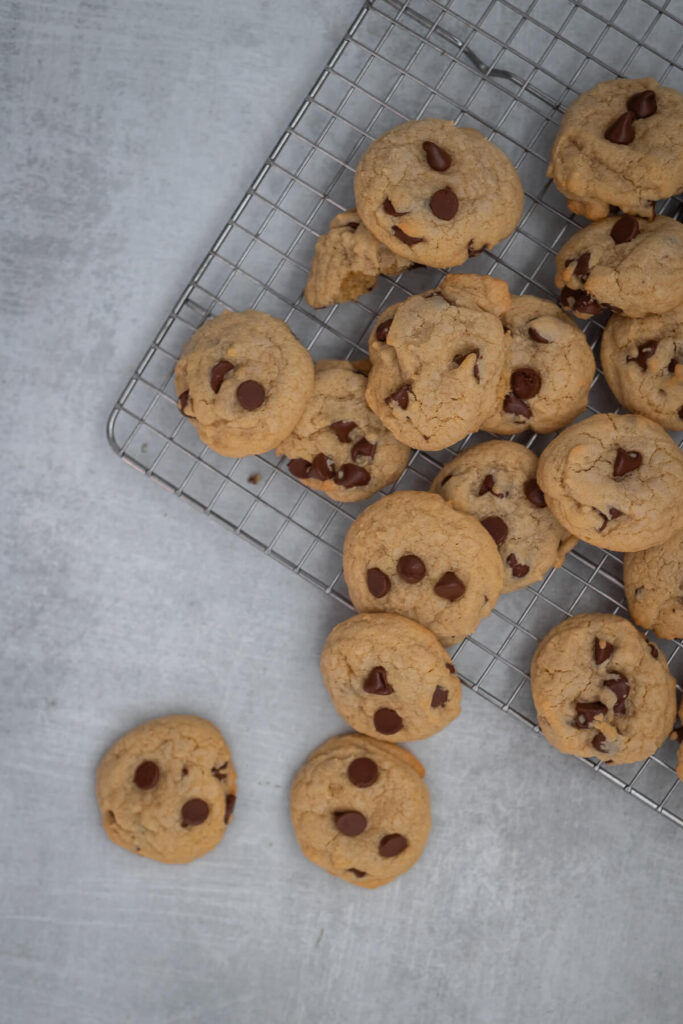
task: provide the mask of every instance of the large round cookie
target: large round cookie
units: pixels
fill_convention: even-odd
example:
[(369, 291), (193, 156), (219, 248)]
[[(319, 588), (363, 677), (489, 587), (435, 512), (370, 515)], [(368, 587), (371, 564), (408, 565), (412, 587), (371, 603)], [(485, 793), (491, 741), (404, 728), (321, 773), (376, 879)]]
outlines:
[(613, 614), (581, 614), (565, 620), (546, 635), (533, 656), (531, 668), (531, 688), (541, 730), (550, 743), (562, 752), (584, 757), (593, 757), (619, 764), (640, 761), (654, 753), (667, 737), (672, 727), (676, 711), (676, 688), (664, 657), (628, 620)]
[(654, 202), (683, 190), (683, 96), (674, 89), (663, 87), (653, 78), (615, 79), (598, 84), (575, 100), (564, 115), (553, 145), (548, 173), (557, 187), (568, 199), (571, 211), (593, 220), (604, 218), (616, 207), (627, 213), (647, 217), (652, 216)]
[(555, 283), (561, 289), (560, 304), (580, 318), (588, 318), (608, 308), (631, 318), (666, 312), (683, 303), (683, 224), (668, 217), (658, 216), (648, 221), (626, 215), (619, 217), (610, 217), (582, 228), (569, 238), (557, 253)]
[(287, 456), (289, 472), (308, 486), (322, 491), (338, 501), (349, 502), (364, 499), (397, 479), (408, 463), (410, 449), (395, 438), (368, 406), (365, 399), (366, 375), (349, 361), (324, 360), (316, 364), (314, 391), (292, 433), (278, 445), (277, 454)]
[(344, 541), (343, 570), (351, 601), (356, 609), (363, 612), (395, 612), (416, 620), (429, 628), (445, 644), (456, 643), (475, 630), (480, 621), (490, 613), (501, 591), (503, 572), (496, 546), (488, 532), (473, 517), (455, 510), (438, 495), (413, 491), (399, 491), (386, 496), (362, 512), (351, 526)]
[(504, 337), (500, 317), (509, 304), (509, 292), (504, 282), (475, 275), (448, 275), (435, 291), (412, 297), (383, 311), (379, 316), (369, 341), (369, 352), (372, 365), (367, 386), (367, 402), (389, 430), (404, 443), (423, 450), (441, 450), (477, 430), (485, 418), (493, 412), (499, 399), (504, 361)]
[(683, 304), (667, 313), (650, 315), (636, 320), (620, 315), (612, 315), (602, 335), (600, 357), (603, 370), (609, 386), (621, 404), (633, 412), (647, 416), (669, 430), (683, 430)]
[(134, 853), (165, 863), (186, 863), (206, 854), (220, 841), (232, 816), (236, 791), (236, 774), (229, 748), (217, 728), (204, 719), (188, 715), (172, 715), (147, 721), (122, 736), (104, 755), (97, 769), (96, 792), (105, 831), (113, 842)]
[(403, 748), (352, 733), (328, 740), (310, 754), (296, 775), (290, 791), (290, 810), (293, 827), (302, 850), (307, 858), (330, 873), (360, 887), (371, 889), (386, 884), (413, 866), (421, 855), (429, 834), (431, 823), (429, 792), (423, 779), (425, 771), (416, 757)]
[(300, 416), (313, 389), (313, 364), (310, 356), (284, 322), (256, 310), (238, 313), (224, 312), (199, 328), (186, 344), (176, 366), (175, 385), (180, 411), (193, 422), (202, 441), (220, 454), (235, 457), (266, 452), (290, 433)]
[(321, 656), (322, 677), (338, 712), (352, 728), (367, 735), (393, 742), (411, 741), (428, 737), (441, 730), (460, 713), (460, 683), (449, 657), (433, 633), (418, 623), (399, 615), (387, 613), (359, 614), (337, 625), (327, 638)]
[(663, 543), (645, 550), (626, 554), (624, 558), (624, 586), (630, 614), (634, 621), (641, 627), (654, 630), (658, 636), (665, 638), (683, 638), (683, 531), (679, 531)]
[(493, 433), (513, 435), (528, 429), (538, 433), (548, 433), (564, 427), (586, 408), (589, 390), (595, 373), (595, 361), (584, 334), (569, 317), (558, 309), (555, 303), (531, 295), (511, 296), (510, 308), (503, 313), (502, 322), (505, 330), (506, 382), (504, 397), (495, 412), (484, 421), (482, 428)]
[(483, 248), (490, 248), (513, 231), (522, 214), (523, 194), (517, 173), (506, 155), (474, 129), (459, 127), (447, 120), (428, 119), (403, 123), (391, 129), (370, 145), (359, 161), (354, 184), (357, 210), (363, 223), (382, 243), (403, 257), (434, 268), (460, 265)]
[(538, 470), (538, 481), (551, 511), (567, 530), (583, 540), (601, 547), (619, 551), (638, 551), (662, 542), (683, 526), (683, 456), (669, 435), (656, 423), (637, 415), (598, 414), (564, 429), (541, 454)]
[(547, 507), (543, 493), (536, 481), (538, 458), (528, 449), (511, 441), (490, 441), (468, 448), (445, 465), (432, 483), (431, 490), (440, 495), (456, 509), (474, 515), (493, 537), (503, 564), (503, 592), (514, 591), (542, 579), (551, 568), (562, 564), (567, 553), (577, 541), (555, 518)]

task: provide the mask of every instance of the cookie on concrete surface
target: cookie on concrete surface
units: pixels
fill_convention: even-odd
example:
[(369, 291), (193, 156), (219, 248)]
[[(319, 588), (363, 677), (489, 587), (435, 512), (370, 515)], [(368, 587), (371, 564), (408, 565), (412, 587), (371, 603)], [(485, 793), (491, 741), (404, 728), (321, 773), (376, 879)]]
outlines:
[(676, 713), (676, 688), (663, 654), (626, 619), (613, 614), (581, 614), (566, 619), (545, 636), (533, 656), (531, 668), (531, 688), (541, 730), (550, 743), (562, 752), (584, 757), (594, 757), (617, 764), (640, 761), (654, 753), (670, 733)]
[(351, 362), (340, 360), (324, 360), (316, 363), (314, 389), (292, 433), (278, 445), (277, 454), (287, 456), (289, 472), (304, 484), (327, 494), (333, 499), (344, 502), (358, 501), (368, 497), (397, 479), (408, 464), (410, 449), (395, 438), (368, 406), (365, 397), (367, 376)]
[(667, 313), (650, 315), (636, 320), (613, 314), (603, 332), (600, 351), (601, 364), (609, 386), (621, 404), (631, 411), (647, 416), (669, 430), (683, 430), (683, 304)]
[(338, 624), (327, 638), (321, 656), (322, 676), (336, 709), (350, 726), (361, 733), (394, 742), (410, 741), (425, 738), (441, 730), (459, 714), (461, 685), (449, 656), (432, 632), (413, 620), (390, 613), (359, 614)]
[(554, 142), (548, 172), (560, 192), (567, 197), (572, 211), (592, 220), (608, 217), (615, 206), (625, 213), (646, 217), (652, 217), (654, 201), (674, 195), (683, 190), (683, 96), (674, 89), (662, 86), (653, 78), (613, 79), (598, 84), (575, 100), (564, 115)]
[(236, 790), (236, 774), (229, 748), (218, 729), (205, 719), (189, 715), (172, 715), (147, 721), (122, 736), (104, 755), (97, 769), (96, 791), (104, 829), (111, 840), (123, 848), (148, 858), (167, 863), (186, 863), (206, 854), (220, 842), (233, 813)]
[(337, 214), (331, 221), (328, 232), (318, 238), (304, 294), (306, 301), (314, 308), (322, 308), (338, 303), (355, 300), (374, 288), (380, 275), (396, 275), (412, 265), (412, 260), (397, 255), (376, 239), (360, 221), (355, 209)]
[(310, 356), (284, 322), (261, 312), (250, 310), (245, 312), (224, 312), (199, 328), (186, 344), (176, 366), (175, 385), (180, 411), (193, 422), (202, 441), (221, 455), (235, 457), (266, 452), (290, 433), (300, 416), (313, 389), (313, 363)]
[(368, 403), (389, 430), (401, 441), (421, 450), (441, 450), (477, 430), (502, 399), (501, 389), (504, 360), (504, 335), (500, 317), (510, 304), (507, 284), (494, 278), (475, 275), (448, 275), (434, 291), (412, 297), (387, 309), (380, 314), (369, 339), (369, 356), (372, 364), (366, 394)]
[(645, 550), (626, 554), (624, 558), (624, 586), (630, 614), (636, 624), (646, 629), (653, 629), (659, 637), (672, 639), (683, 637), (683, 531), (679, 531), (663, 543)]
[(567, 427), (548, 446), (540, 457), (537, 477), (550, 510), (565, 528), (579, 538), (600, 547), (618, 551), (639, 551), (663, 542), (683, 526), (683, 456), (670, 436), (656, 423), (637, 415), (599, 414)]
[(480, 621), (490, 613), (501, 591), (503, 572), (496, 545), (487, 531), (474, 517), (455, 510), (438, 495), (413, 491), (399, 491), (388, 495), (364, 510), (352, 524), (346, 536), (343, 552), (343, 570), (351, 601), (358, 612), (396, 612), (426, 625), (444, 645), (456, 643), (475, 630)]
[(425, 771), (417, 758), (404, 748), (352, 733), (328, 740), (311, 753), (296, 775), (290, 791), (290, 812), (295, 833), (305, 857), (330, 873), (360, 887), (371, 889), (388, 883), (411, 868), (420, 857), (428, 837), (431, 825), (429, 791), (423, 779)]
[(557, 253), (555, 283), (561, 289), (560, 305), (582, 319), (588, 318), (608, 309), (632, 318), (667, 312), (683, 303), (683, 224), (669, 217), (658, 216), (649, 222), (629, 215), (610, 217), (582, 228), (567, 241)]
[(444, 268), (459, 265), (485, 248), (490, 248), (513, 231), (522, 214), (523, 192), (517, 173), (506, 154), (474, 129), (456, 126), (448, 120), (428, 119), (403, 123), (391, 129), (370, 145), (359, 161), (354, 184), (357, 210), (363, 223), (382, 243), (403, 257), (428, 266)]
[(547, 433), (563, 428), (586, 409), (589, 391), (595, 372), (595, 361), (584, 334), (569, 317), (558, 309), (555, 303), (529, 295), (512, 296), (509, 309), (503, 313), (502, 320), (505, 331), (506, 379), (505, 393), (499, 408), (483, 422), (482, 429), (499, 434), (514, 434), (529, 430), (539, 433)]
[(496, 544), (503, 566), (503, 593), (517, 590), (542, 579), (551, 568), (560, 566), (577, 540), (555, 518), (547, 507), (543, 493), (536, 480), (538, 458), (533, 452), (519, 444), (508, 441), (490, 441), (468, 448), (445, 465), (432, 483), (431, 490), (440, 495), (454, 508), (472, 515), (487, 529)]

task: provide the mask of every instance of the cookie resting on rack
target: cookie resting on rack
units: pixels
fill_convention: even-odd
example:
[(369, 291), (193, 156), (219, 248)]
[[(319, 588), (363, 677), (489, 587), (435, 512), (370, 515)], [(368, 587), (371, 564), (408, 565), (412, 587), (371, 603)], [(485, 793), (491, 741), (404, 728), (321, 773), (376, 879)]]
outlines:
[(424, 781), (424, 770), (420, 762), (406, 748), (351, 733), (328, 740), (311, 753), (296, 775), (290, 791), (290, 812), (295, 834), (305, 856), (316, 865), (347, 882), (369, 889), (384, 885), (410, 869), (420, 857), (428, 837), (431, 824), (429, 791)]
[(490, 248), (514, 230), (522, 214), (523, 192), (517, 172), (504, 152), (474, 129), (456, 126), (448, 120), (426, 119), (399, 124), (374, 141), (360, 159), (354, 179), (356, 206), (361, 220), (378, 240), (404, 258), (429, 266), (442, 268), (459, 265), (485, 248)]
[(343, 571), (352, 604), (359, 612), (394, 612), (416, 620), (431, 630), (446, 645), (458, 642), (475, 630), (481, 620), (491, 612), (501, 591), (503, 572), (496, 545), (488, 532), (474, 517), (455, 510), (438, 495), (413, 491), (398, 491), (382, 498), (362, 512), (348, 529), (343, 550)]
[(547, 740), (561, 752), (621, 764), (640, 761), (654, 753), (671, 732), (676, 712), (676, 687), (663, 654), (625, 618), (609, 614), (588, 613), (566, 619), (544, 637), (533, 656), (531, 668), (531, 689), (540, 728)]
[(629, 611), (635, 623), (645, 629), (652, 629), (659, 637), (671, 639), (683, 637), (683, 531), (679, 531), (662, 543), (642, 551), (627, 553), (624, 557), (624, 585)]
[(461, 684), (448, 654), (431, 631), (410, 619), (390, 613), (359, 614), (338, 624), (325, 641), (321, 657), (321, 671), (323, 680), (337, 711), (351, 727), (364, 734), (392, 742), (403, 742), (426, 738), (440, 731), (459, 715)]
[(187, 863), (207, 853), (217, 845), (233, 815), (236, 791), (236, 774), (228, 746), (217, 728), (204, 719), (188, 715), (172, 715), (147, 721), (122, 736), (104, 755), (97, 770), (96, 792), (105, 831), (114, 843), (141, 856), (167, 863)]
[(284, 322), (261, 312), (250, 310), (237, 313), (225, 312), (202, 325), (187, 342), (176, 366), (175, 385), (179, 410), (194, 424), (202, 441), (221, 455), (236, 457), (267, 452), (289, 434), (298, 420), (313, 389), (313, 363), (310, 356)]
[(598, 414), (567, 427), (547, 447), (540, 456), (537, 478), (551, 511), (563, 526), (577, 537), (597, 546), (617, 551), (639, 551), (663, 542), (683, 526), (683, 456), (674, 442), (662, 427), (644, 417), (628, 414)]

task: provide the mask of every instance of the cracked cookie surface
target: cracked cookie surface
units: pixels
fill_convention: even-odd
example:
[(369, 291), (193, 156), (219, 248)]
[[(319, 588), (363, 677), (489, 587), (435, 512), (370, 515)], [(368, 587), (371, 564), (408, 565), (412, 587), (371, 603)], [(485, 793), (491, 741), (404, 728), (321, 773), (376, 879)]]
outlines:
[(658, 636), (671, 639), (683, 637), (683, 531), (679, 531), (663, 543), (642, 551), (626, 554), (624, 558), (624, 586), (630, 615), (637, 624), (646, 629), (653, 629)]

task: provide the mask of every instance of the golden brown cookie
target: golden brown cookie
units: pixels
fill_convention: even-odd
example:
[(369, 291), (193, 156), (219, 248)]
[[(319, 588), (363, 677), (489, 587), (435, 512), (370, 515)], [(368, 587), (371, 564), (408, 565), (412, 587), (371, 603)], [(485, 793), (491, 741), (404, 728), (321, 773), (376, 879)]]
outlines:
[(679, 531), (666, 541), (645, 550), (624, 554), (624, 586), (630, 614), (636, 624), (646, 629), (653, 629), (659, 637), (672, 639), (683, 637), (683, 531)]

